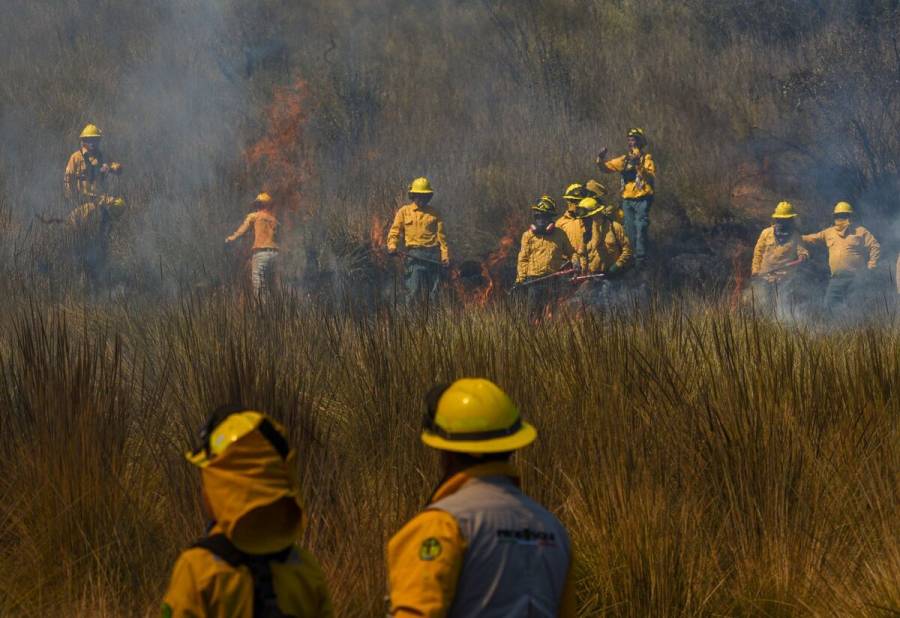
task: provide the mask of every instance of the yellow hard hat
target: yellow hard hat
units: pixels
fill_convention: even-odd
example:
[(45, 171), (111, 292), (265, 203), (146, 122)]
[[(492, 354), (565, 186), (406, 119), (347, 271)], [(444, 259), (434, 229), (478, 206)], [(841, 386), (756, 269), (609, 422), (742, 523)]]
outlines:
[(505, 392), (490, 380), (479, 378), (467, 378), (458, 380), (445, 388), (439, 387), (433, 390), (429, 397), (429, 413), (421, 438), (426, 445), (440, 450), (476, 454), (509, 452), (523, 447), (533, 442), (537, 435), (535, 428), (522, 420), (518, 409)]
[(102, 131), (96, 125), (92, 124), (87, 124), (82, 131), (80, 135), (80, 139), (100, 139), (102, 136)]
[(200, 467), (204, 467), (227, 450), (230, 446), (256, 430), (264, 436), (272, 447), (283, 459), (287, 457), (290, 449), (281, 427), (264, 414), (256, 411), (222, 408), (212, 415), (200, 433), (201, 443), (195, 450), (186, 454), (188, 461)]
[(555, 202), (549, 195), (543, 195), (531, 208), (531, 210), (539, 213), (556, 214), (557, 212), (557, 207)]
[(840, 201), (835, 205), (834, 209), (833, 214), (853, 214), (854, 210), (851, 204), (845, 201)]
[(109, 205), (114, 208), (124, 208), (126, 204), (124, 198), (120, 197), (116, 197), (111, 200)]
[(793, 205), (789, 202), (783, 201), (778, 203), (771, 218), (778, 219), (791, 219), (798, 216), (794, 209)]
[(408, 193), (420, 195), (432, 195), (434, 192), (428, 179), (424, 177), (420, 177), (413, 180), (409, 187)]
[(585, 189), (589, 194), (584, 197), (602, 197), (607, 195), (608, 191), (607, 187), (598, 181), (593, 179), (586, 182), (584, 186)]
[(629, 129), (627, 133), (627, 137), (634, 137), (640, 140), (645, 140), (645, 133), (643, 129), (639, 127), (635, 127)]
[(255, 198), (253, 203), (264, 204), (270, 204), (273, 200), (270, 194), (264, 191), (258, 194)]
[(586, 196), (584, 196), (584, 186), (579, 183), (573, 183), (568, 186), (565, 191), (563, 198), (567, 200), (579, 201)]
[(604, 204), (599, 203), (596, 199), (589, 197), (583, 199), (579, 202), (574, 215), (577, 219), (587, 218), (596, 214), (604, 210)]

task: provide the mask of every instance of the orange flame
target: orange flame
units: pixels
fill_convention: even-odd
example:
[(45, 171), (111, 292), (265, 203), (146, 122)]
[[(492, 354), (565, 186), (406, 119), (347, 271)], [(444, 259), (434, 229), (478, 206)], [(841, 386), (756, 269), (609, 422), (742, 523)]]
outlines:
[(386, 239), (388, 224), (387, 220), (377, 214), (373, 214), (369, 233), (370, 249), (374, 261), (381, 266), (385, 266), (387, 262)]
[(482, 264), (481, 270), (483, 279), (488, 283), (485, 286), (474, 298), (474, 303), (479, 306), (485, 306), (494, 293), (496, 288), (495, 283), (495, 275), (494, 271), (496, 267), (504, 262), (516, 244), (514, 232), (507, 232), (499, 242), (499, 246), (495, 251), (491, 252)]
[(312, 175), (312, 167), (304, 139), (304, 133), (308, 118), (304, 105), (307, 95), (307, 86), (303, 80), (297, 80), (293, 84), (275, 88), (272, 101), (266, 113), (266, 131), (262, 138), (246, 149), (245, 156), (250, 177), (264, 179), (264, 186), (276, 199), (280, 207), (291, 213), (308, 216), (312, 214), (310, 206), (304, 213), (302, 190), (305, 183)]

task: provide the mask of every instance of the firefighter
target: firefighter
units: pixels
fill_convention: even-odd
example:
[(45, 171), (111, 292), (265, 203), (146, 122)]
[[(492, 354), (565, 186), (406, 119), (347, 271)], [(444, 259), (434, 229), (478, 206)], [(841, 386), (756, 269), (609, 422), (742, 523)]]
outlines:
[(563, 198), (566, 203), (566, 212), (561, 215), (555, 222), (556, 227), (564, 231), (573, 247), (578, 245), (581, 232), (581, 224), (575, 215), (576, 210), (580, 201), (588, 196), (584, 186), (578, 183), (573, 183), (566, 188)]
[(162, 614), (164, 618), (331, 616), (333, 612), (322, 570), (311, 553), (297, 545), (304, 519), (296, 476), (296, 451), (290, 448), (281, 426), (266, 415), (238, 406), (222, 406), (212, 414), (201, 431), (199, 446), (185, 457), (200, 470), (204, 509), (211, 520), (208, 534), (181, 553), (175, 564), (164, 600)]
[(401, 235), (404, 243), (404, 255), (406, 259), (405, 274), (405, 282), (407, 293), (407, 305), (412, 305), (427, 299), (433, 302), (437, 300), (442, 268), (449, 267), (449, 252), (444, 232), (444, 225), (439, 215), (430, 205), (434, 192), (427, 178), (422, 177), (414, 179), (408, 189), (409, 204), (402, 206), (397, 212), (387, 238), (387, 248), (389, 254), (396, 256)]
[(852, 222), (854, 210), (851, 204), (842, 200), (836, 204), (833, 211), (834, 225), (817, 233), (802, 236), (802, 242), (813, 245), (823, 245), (827, 247), (829, 264), (831, 275), (825, 295), (825, 310), (832, 314), (850, 298), (861, 292), (860, 286), (866, 281), (864, 275), (875, 271), (880, 255), (880, 245), (873, 235), (864, 227)]
[(624, 220), (624, 213), (621, 207), (605, 201), (608, 196), (608, 190), (606, 186), (598, 181), (591, 179), (584, 184), (585, 193), (585, 197), (592, 197), (599, 202), (604, 203), (604, 211), (606, 217), (612, 220), (622, 224)]
[(279, 222), (274, 212), (273, 199), (268, 192), (260, 192), (252, 203), (253, 211), (247, 215), (240, 227), (231, 235), (226, 238), (226, 243), (230, 243), (241, 237), (252, 227), (253, 231), (253, 241), (251, 265), (251, 282), (254, 295), (258, 296), (263, 291), (270, 292), (275, 288), (279, 250), (278, 238)]
[[(81, 148), (71, 155), (66, 166), (64, 177), (64, 191), (66, 199), (72, 203), (74, 208), (88, 213), (109, 198), (109, 182), (111, 177), (121, 175), (122, 165), (114, 162), (107, 163), (101, 150), (102, 132), (97, 126), (88, 123), (80, 134)], [(89, 204), (91, 208), (84, 208)]]
[(521, 491), (517, 472), (509, 460), (513, 452), (531, 443), (538, 435), (534, 427), (523, 421), (514, 403), (497, 385), (485, 379), (469, 378), (433, 388), (427, 397), (427, 413), (421, 439), (426, 445), (440, 451), (445, 476), (423, 512), (414, 517), (390, 540), (387, 548), (389, 599), (389, 615), (399, 618), (419, 616), (447, 616), (451, 618), (475, 618), (481, 616), (574, 616), (572, 552), (567, 532), (557, 518)]
[(597, 163), (601, 171), (620, 174), (622, 185), (621, 193), (625, 232), (633, 246), (636, 265), (643, 264), (647, 249), (647, 232), (649, 225), (649, 215), (654, 195), (654, 189), (656, 178), (656, 167), (652, 157), (646, 150), (646, 137), (642, 128), (631, 128), (627, 134), (627, 153), (610, 160), (606, 160), (608, 150), (603, 148), (597, 158)]
[(578, 267), (584, 279), (574, 297), (575, 302), (584, 305), (592, 305), (599, 304), (608, 306), (613, 292), (611, 280), (623, 272), (632, 258), (631, 246), (622, 225), (613, 220), (614, 214), (606, 205), (600, 203), (594, 198), (589, 197), (581, 200), (574, 214), (581, 226), (581, 233), (574, 247), (576, 253)]
[(562, 271), (570, 264), (574, 251), (567, 235), (555, 225), (554, 220), (557, 210), (555, 202), (545, 194), (531, 207), (534, 222), (522, 235), (517, 264), (517, 272), (516, 285), (526, 286), (526, 304), (529, 315), (533, 318), (538, 318), (543, 315), (548, 305), (552, 304), (558, 293), (559, 283), (558, 278), (550, 278), (534, 281)]
[(796, 267), (810, 256), (803, 244), (795, 223), (797, 215), (791, 202), (781, 201), (776, 207), (772, 216), (772, 225), (762, 231), (755, 245), (751, 269), (752, 280), (751, 289), (754, 301), (765, 310), (776, 310), (779, 315), (786, 315), (795, 299), (796, 277)]

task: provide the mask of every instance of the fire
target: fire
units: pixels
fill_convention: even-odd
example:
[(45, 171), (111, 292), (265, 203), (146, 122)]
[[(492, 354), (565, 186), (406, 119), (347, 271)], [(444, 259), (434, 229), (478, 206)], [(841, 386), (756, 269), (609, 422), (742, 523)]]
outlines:
[(387, 220), (375, 213), (371, 218), (370, 233), (370, 250), (374, 261), (381, 266), (385, 266), (387, 262), (387, 255), (385, 247), (388, 224)]
[(514, 234), (509, 232), (501, 238), (498, 248), (490, 254), (482, 264), (482, 276), (487, 283), (483, 290), (476, 296), (475, 303), (479, 306), (484, 306), (492, 296), (495, 290), (495, 274), (493, 271), (496, 267), (504, 262), (515, 247), (516, 243)]
[(275, 88), (272, 101), (266, 112), (266, 132), (258, 141), (246, 149), (245, 157), (251, 179), (262, 179), (264, 187), (274, 195), (281, 207), (288, 212), (308, 216), (312, 214), (309, 207), (304, 212), (302, 190), (305, 183), (312, 175), (312, 169), (304, 138), (304, 133), (308, 119), (305, 107), (307, 87), (303, 80), (297, 80), (293, 84)]
[[(516, 235), (510, 225), (509, 230), (501, 239), (497, 248), (493, 251), (480, 263), (465, 263), (462, 268), (455, 268), (451, 273), (451, 282), (458, 298), (467, 306), (474, 306), (483, 307), (493, 298), (499, 288), (495, 282), (499, 275), (498, 270), (508, 258), (517, 245)], [(473, 286), (473, 280), (480, 282)]]

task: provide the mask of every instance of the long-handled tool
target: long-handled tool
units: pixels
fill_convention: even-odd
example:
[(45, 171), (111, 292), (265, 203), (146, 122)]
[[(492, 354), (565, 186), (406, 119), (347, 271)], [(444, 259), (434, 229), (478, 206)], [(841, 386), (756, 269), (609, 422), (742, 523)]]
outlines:
[(528, 280), (524, 282), (515, 284), (508, 292), (509, 295), (516, 290), (525, 287), (551, 279), (576, 273), (578, 271), (573, 268), (569, 268)]
[(793, 261), (787, 262), (777, 267), (764, 272), (753, 275), (753, 278), (760, 278), (780, 272), (788, 268), (796, 267), (801, 264), (805, 260), (799, 259)]
[(395, 255), (410, 259), (415, 260), (422, 262), (440, 266), (444, 266), (444, 264), (440, 261), (418, 256), (413, 255), (406, 252), (397, 251), (393, 254)]

